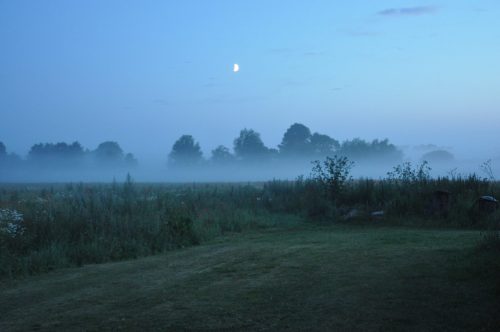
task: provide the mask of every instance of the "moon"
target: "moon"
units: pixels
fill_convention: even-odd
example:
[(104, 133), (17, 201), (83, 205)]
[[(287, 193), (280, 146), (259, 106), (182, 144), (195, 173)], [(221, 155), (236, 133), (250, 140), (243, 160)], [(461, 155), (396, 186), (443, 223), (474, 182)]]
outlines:
[(239, 73), (240, 68), (238, 64), (234, 64), (233, 67), (233, 72), (237, 73), (238, 71)]

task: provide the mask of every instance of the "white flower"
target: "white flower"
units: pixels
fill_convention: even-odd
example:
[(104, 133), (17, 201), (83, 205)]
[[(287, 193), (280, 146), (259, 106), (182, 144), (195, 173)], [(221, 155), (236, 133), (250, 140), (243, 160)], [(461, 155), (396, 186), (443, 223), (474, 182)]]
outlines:
[(23, 219), (23, 215), (17, 211), (13, 209), (12, 210), (8, 209), (0, 209), (0, 233), (3, 233), (11, 237), (19, 236), (23, 234), (25, 229), (22, 224), (24, 220)]

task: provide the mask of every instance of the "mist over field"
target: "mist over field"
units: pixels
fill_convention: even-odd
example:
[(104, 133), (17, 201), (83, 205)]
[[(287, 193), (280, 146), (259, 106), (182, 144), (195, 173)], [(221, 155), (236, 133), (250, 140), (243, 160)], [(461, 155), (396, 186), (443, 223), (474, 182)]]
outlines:
[(332, 0), (132, 0), (0, 0), (0, 331), (500, 331), (500, 0), (358, 1)]
[(34, 144), (26, 156), (22, 157), (8, 151), (4, 144), (0, 142), (0, 182), (102, 182), (123, 181), (129, 174), (135, 180), (141, 182), (234, 182), (280, 180), (294, 180), (300, 177), (309, 177), (315, 161), (323, 162), (327, 157), (346, 156), (352, 163), (351, 174), (353, 178), (384, 179), (396, 166), (408, 163), (418, 166), (425, 163), (432, 177), (453, 177), (474, 174), (490, 179), (497, 173), (500, 159), (456, 157), (452, 152), (453, 147), (441, 147), (431, 144), (408, 147), (399, 147), (391, 143), (388, 139), (368, 141), (358, 138), (341, 142), (325, 134), (313, 132), (305, 125), (295, 122), (284, 133), (280, 144), (276, 147), (267, 147), (256, 130), (244, 128), (233, 142), (232, 148), (220, 145), (207, 154), (203, 152), (199, 143), (190, 135), (182, 135), (172, 146), (169, 153), (162, 158), (158, 156), (143, 161), (137, 159), (133, 153), (123, 151), (118, 142), (108, 141), (102, 143), (94, 150), (84, 148), (79, 142), (67, 143), (62, 142)]
[[(367, 158), (345, 154), (357, 163), (352, 171), (354, 177), (382, 177), (401, 161), (420, 163), (426, 153), (445, 150), (453, 156), (429, 156), (434, 177), (451, 171), (465, 174), (481, 172), (479, 166), (489, 160), (494, 173), (499, 174), (500, 155), (499, 122), (500, 33), (497, 27), (500, 8), (497, 2), (489, 0), (475, 2), (443, 0), (423, 5), (402, 4), (386, 1), (365, 3), (361, 6), (338, 1), (290, 2), (285, 6), (277, 2), (235, 3), (228, 1), (203, 2), (199, 1), (131, 3), (125, 6), (118, 2), (77, 2), (55, 1), (49, 3), (4, 1), (0, 3), (0, 40), (4, 51), (0, 53), (0, 139), (2, 143), (0, 182), (109, 181), (123, 179), (128, 172), (138, 181), (246, 181), (293, 178), (310, 173), (309, 161), (338, 153), (338, 146), (314, 155), (283, 159), (280, 147), (284, 134), (293, 123), (305, 124), (314, 133), (326, 134), (340, 144), (358, 137), (367, 142), (388, 139), (402, 154), (401, 158)], [(169, 156), (176, 141), (184, 135), (191, 135), (203, 154), (204, 165), (172, 167)], [(77, 165), (65, 165), (66, 156), (40, 162), (31, 149), (38, 144), (78, 143), (84, 155)], [(251, 162), (235, 149), (234, 140), (244, 128), (255, 130), (272, 156)], [(101, 163), (93, 154), (103, 142), (117, 142), (127, 162)], [(221, 143), (237, 161), (231, 165), (211, 165), (212, 153)]]

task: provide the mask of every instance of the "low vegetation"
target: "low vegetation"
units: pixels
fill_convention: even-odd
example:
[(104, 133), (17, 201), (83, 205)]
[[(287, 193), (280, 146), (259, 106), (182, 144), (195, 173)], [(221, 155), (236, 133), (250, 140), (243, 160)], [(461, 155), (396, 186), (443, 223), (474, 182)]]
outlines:
[(500, 267), (497, 253), (477, 249), (480, 232), (473, 230), (430, 230), (395, 227), (331, 225), (303, 225), (284, 229), (267, 229), (223, 236), (204, 244), (142, 259), (59, 270), (36, 277), (0, 282), (0, 331), (81, 331), (123, 330), (214, 331), (469, 331), (497, 331), (500, 325), (498, 300)]
[[(500, 244), (498, 203), (492, 198), (500, 195), (500, 183), (473, 175), (431, 179), (427, 162), (416, 166), (409, 163), (398, 165), (383, 180), (361, 179), (353, 180), (350, 176), (351, 162), (345, 157), (331, 157), (314, 163), (311, 175), (292, 181), (271, 181), (262, 183), (160, 184), (135, 183), (129, 176), (124, 183), (100, 184), (2, 185), (0, 189), (0, 312), (0, 330), (69, 330), (85, 326), (86, 330), (148, 329), (161, 330), (218, 329), (241, 330), (409, 330), (490, 331), (500, 326), (497, 314), (499, 308)], [(21, 277), (44, 273), (35, 277)]]
[[(346, 157), (334, 157), (315, 163), (311, 176), (293, 181), (273, 181), (262, 183), (234, 184), (135, 184), (129, 176), (124, 183), (98, 184), (36, 185), (3, 185), (0, 190), (0, 277), (7, 278), (49, 271), (56, 268), (127, 259), (156, 254), (177, 248), (195, 245), (224, 234), (277, 226), (294, 225), (302, 222), (331, 223), (372, 223), (392, 225), (481, 229), (494, 234), (498, 231), (498, 211), (481, 211), (474, 202), (482, 195), (500, 196), (500, 183), (474, 176), (431, 179), (427, 163), (414, 167), (408, 163), (395, 167), (385, 180), (362, 179), (353, 181), (348, 175), (352, 163)], [(449, 197), (444, 203), (436, 200), (435, 192), (445, 192)], [(489, 235), (490, 248), (495, 237)]]

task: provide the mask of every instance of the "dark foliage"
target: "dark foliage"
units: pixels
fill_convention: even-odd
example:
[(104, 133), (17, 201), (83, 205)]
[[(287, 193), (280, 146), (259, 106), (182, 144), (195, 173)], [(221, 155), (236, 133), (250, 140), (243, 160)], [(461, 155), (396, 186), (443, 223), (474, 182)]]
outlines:
[(215, 163), (216, 164), (223, 164), (221, 165), (228, 164), (234, 162), (235, 158), (228, 148), (222, 145), (221, 145), (216, 148), (216, 149), (212, 150), (212, 154), (211, 161)]
[(310, 142), (312, 151), (315, 156), (322, 157), (328, 156), (336, 153), (340, 147), (340, 145), (338, 141), (332, 138), (327, 135), (315, 133), (311, 137)]
[(68, 164), (79, 164), (84, 156), (84, 151), (80, 143), (74, 142), (71, 144), (61, 142), (56, 144), (50, 143), (41, 144), (36, 144), (32, 146), (28, 154), (28, 160), (35, 164), (42, 165), (48, 164), (58, 166), (68, 166)]
[(264, 144), (261, 138), (259, 133), (251, 129), (242, 129), (239, 136), (234, 141), (234, 149), (236, 156), (242, 160), (251, 161), (257, 160), (261, 160), (269, 156), (269, 150)]
[(356, 161), (370, 160), (381, 161), (388, 163), (393, 163), (401, 161), (403, 154), (395, 145), (389, 143), (388, 139), (380, 140), (376, 139), (370, 142), (357, 138), (343, 142), (338, 153), (341, 155), (346, 156), (350, 159)]
[(453, 162), (454, 160), (454, 155), (449, 152), (445, 150), (435, 150), (425, 153), (421, 158), (421, 160), (426, 161), (433, 163), (446, 163)]
[(7, 154), (6, 149), (6, 147), (3, 142), (0, 142), (0, 158), (5, 158)]
[(287, 129), (284, 135), (281, 143), (279, 146), (279, 152), (284, 155), (292, 156), (296, 157), (309, 156), (311, 153), (311, 133), (309, 128), (302, 124), (295, 123)]
[(201, 149), (199, 143), (195, 142), (194, 138), (190, 135), (182, 135), (174, 144), (171, 151), (169, 155), (169, 161), (172, 165), (176, 166), (197, 165), (201, 164), (202, 158), (202, 154)]

